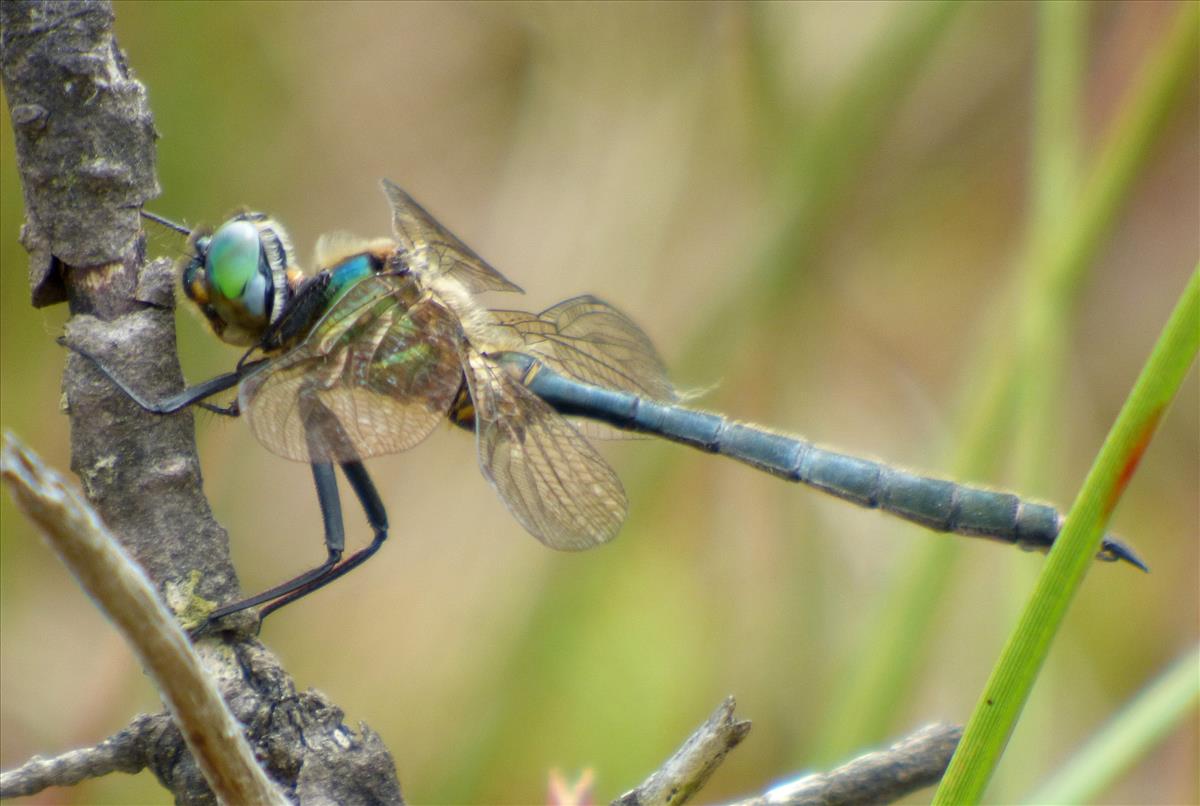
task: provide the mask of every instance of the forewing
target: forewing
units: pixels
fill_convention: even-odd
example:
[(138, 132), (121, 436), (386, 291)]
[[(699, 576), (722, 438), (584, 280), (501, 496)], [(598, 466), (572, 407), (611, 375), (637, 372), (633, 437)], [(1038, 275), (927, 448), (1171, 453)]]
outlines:
[(489, 290), (521, 292), (521, 288), (512, 283), (438, 222), (405, 191), (390, 180), (384, 179), (382, 185), (392, 207), (394, 232), (410, 264), (418, 272), (426, 271), (449, 276), (461, 283), (467, 290), (476, 293)]
[(239, 395), (241, 406), (256, 437), (271, 451), (297, 461), (351, 461), (404, 450), (422, 441), (444, 417), (462, 382), (461, 330), (456, 318), (443, 306), (426, 296), (409, 305), (400, 296), (408, 296), (395, 277), (374, 276), (357, 283), (338, 301), (304, 341), (243, 382)]
[(519, 522), (548, 547), (565, 550), (583, 550), (614, 538), (628, 512), (623, 487), (612, 469), (571, 424), (509, 374), (476, 352), (468, 355), (468, 379), (476, 410), (476, 431), (481, 470)]

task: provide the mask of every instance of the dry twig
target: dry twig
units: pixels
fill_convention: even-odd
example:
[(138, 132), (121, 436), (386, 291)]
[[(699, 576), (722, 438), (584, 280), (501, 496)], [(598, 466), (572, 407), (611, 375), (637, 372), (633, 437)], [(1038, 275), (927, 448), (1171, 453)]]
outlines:
[(614, 801), (615, 806), (679, 806), (700, 790), (728, 752), (738, 745), (750, 730), (751, 722), (733, 719), (735, 701), (732, 696), (727, 698), (666, 762), (640, 785)]
[(854, 804), (880, 804), (892, 802), (910, 793), (935, 784), (941, 779), (962, 734), (962, 727), (934, 724), (920, 729), (884, 750), (865, 754), (829, 772), (810, 774), (773, 788), (764, 795), (738, 802), (732, 806), (850, 806)]
[[(287, 800), (258, 765), (236, 719), (232, 716), (181, 628), (157, 596), (149, 580), (115, 540), (79, 492), (10, 434), (5, 435), (0, 457), (0, 472), (20, 507), (35, 524), (90, 597), (116, 625), (163, 696), (203, 774), (218, 799), (225, 803), (287, 804)], [(111, 758), (115, 743), (111, 740), (88, 753), (76, 751), (84, 759)]]

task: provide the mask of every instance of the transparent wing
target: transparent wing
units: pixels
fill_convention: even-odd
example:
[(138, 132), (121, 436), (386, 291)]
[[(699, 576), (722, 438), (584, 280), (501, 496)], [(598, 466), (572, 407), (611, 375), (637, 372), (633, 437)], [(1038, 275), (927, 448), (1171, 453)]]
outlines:
[[(677, 402), (678, 394), (668, 379), (664, 365), (649, 339), (637, 325), (617, 309), (595, 297), (584, 295), (563, 301), (539, 314), (504, 310), (491, 311), (497, 323), (515, 332), (528, 351), (562, 374), (587, 383), (633, 393), (663, 402)], [(578, 424), (589, 437), (630, 439), (637, 436), (605, 425), (581, 419)]]
[(406, 450), (423, 440), (444, 417), (462, 382), (461, 329), (457, 319), (444, 307), (428, 297), (413, 297), (414, 286), (391, 276), (373, 276), (354, 285), (331, 308), (306, 340), (244, 381), (239, 392), (240, 404), (256, 437), (271, 451), (297, 461), (348, 461)]
[(587, 383), (642, 395), (661, 401), (674, 401), (678, 397), (666, 374), (665, 367), (649, 339), (634, 322), (612, 306), (594, 297), (585, 295), (563, 301), (537, 315), (519, 311), (492, 311), (498, 323), (517, 332), (529, 351), (542, 359), (556, 371)]
[(620, 482), (611, 468), (571, 424), (509, 374), (476, 352), (468, 355), (468, 381), (476, 409), (477, 441), (481, 470), (519, 522), (548, 547), (565, 550), (583, 550), (614, 538), (626, 516), (627, 502)]
[(512, 283), (438, 222), (405, 191), (389, 180), (383, 179), (382, 186), (392, 207), (394, 232), (404, 252), (417, 271), (427, 271), (452, 277), (473, 293), (490, 290), (520, 292), (521, 288)]

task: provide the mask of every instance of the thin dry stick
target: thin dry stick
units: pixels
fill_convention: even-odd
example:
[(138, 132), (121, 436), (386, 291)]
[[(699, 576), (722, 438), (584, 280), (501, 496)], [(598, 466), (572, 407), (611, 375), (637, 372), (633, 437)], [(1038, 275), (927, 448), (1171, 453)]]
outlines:
[[(285, 804), (289, 802), (258, 765), (235, 717), (229, 712), (184, 633), (158, 597), (146, 576), (114, 539), (80, 493), (10, 434), (6, 434), (0, 456), (0, 475), (7, 482), (17, 504), (38, 528), (84, 589), (122, 633), (161, 692), (213, 792), (223, 803)], [(103, 744), (78, 760), (86, 764), (104, 759)]]
[(0, 773), (0, 799), (33, 795), (52, 786), (72, 786), (90, 778), (102, 777), (115, 772), (134, 774), (148, 767), (149, 749), (162, 732), (171, 728), (170, 718), (166, 713), (137, 716), (131, 725), (92, 747), (73, 750), (54, 756), (34, 756), (19, 767)]
[(700, 790), (723, 759), (749, 732), (752, 723), (734, 719), (735, 699), (730, 695), (664, 764), (635, 789), (624, 794), (613, 803), (617, 806), (676, 806), (683, 803)]
[(52, 786), (72, 786), (90, 778), (101, 777), (114, 772), (136, 773), (143, 769), (131, 747), (133, 740), (131, 731), (125, 730), (93, 747), (77, 749), (52, 757), (34, 756), (19, 767), (0, 773), (0, 798), (11, 798), (32, 795)]
[(936, 783), (940, 780), (962, 735), (962, 727), (939, 724), (931, 724), (920, 729), (884, 750), (863, 755), (829, 772), (811, 774), (773, 788), (762, 796), (738, 802), (731, 806), (847, 806), (866, 803), (875, 804), (889, 803)]

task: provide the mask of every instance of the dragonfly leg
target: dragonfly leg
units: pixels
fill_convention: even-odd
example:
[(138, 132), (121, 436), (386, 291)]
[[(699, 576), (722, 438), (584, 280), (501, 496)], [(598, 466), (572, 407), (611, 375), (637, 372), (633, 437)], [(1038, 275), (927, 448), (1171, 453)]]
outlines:
[(236, 386), (244, 377), (263, 363), (265, 359), (240, 364), (235, 371), (214, 377), (161, 400), (151, 400), (132, 388), (114, 374), (95, 356), (70, 344), (65, 344), (73, 351), (92, 362), (103, 375), (139, 406), (149, 412), (157, 414), (172, 414), (197, 403), (208, 410), (229, 416), (237, 416), (238, 412), (236, 403), (228, 407), (221, 407), (201, 402), (206, 398)]
[(220, 406), (201, 401), (196, 405), (210, 412), (223, 416), (236, 417), (240, 416), (240, 409), (238, 401), (235, 399), (229, 406)]
[[(328, 555), (326, 561), (321, 565), (254, 596), (219, 607), (210, 614), (201, 631), (224, 617), (261, 604), (286, 597), (288, 602), (299, 596), (288, 597), (303, 588), (304, 592), (316, 589), (305, 587), (315, 583), (318, 588), (337, 567), (344, 553), (344, 527), (339, 496), (333, 466), (330, 462), (313, 462), (312, 471), (322, 514), (325, 539)], [(268, 612), (278, 607), (269, 605), (260, 615), (260, 619)]]
[(313, 463), (312, 467), (324, 522), (328, 558), (322, 565), (255, 596), (219, 608), (211, 614), (200, 632), (219, 619), (237, 612), (266, 603), (259, 613), (260, 622), (268, 615), (286, 605), (321, 588), (362, 564), (381, 548), (387, 537), (387, 516), (381, 498), (361, 462), (355, 461), (341, 464), (342, 470), (360, 502), (374, 533), (372, 543), (341, 562), (344, 549), (344, 529), (336, 481), (331, 463)]
[(359, 500), (374, 534), (372, 542), (320, 577), (311, 579), (291, 592), (272, 601), (261, 610), (260, 617), (264, 618), (272, 612), (330, 583), (362, 564), (377, 552), (387, 538), (388, 528), (387, 514), (379, 494), (361, 462), (354, 461), (342, 463), (342, 470)]

